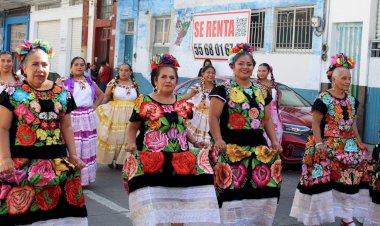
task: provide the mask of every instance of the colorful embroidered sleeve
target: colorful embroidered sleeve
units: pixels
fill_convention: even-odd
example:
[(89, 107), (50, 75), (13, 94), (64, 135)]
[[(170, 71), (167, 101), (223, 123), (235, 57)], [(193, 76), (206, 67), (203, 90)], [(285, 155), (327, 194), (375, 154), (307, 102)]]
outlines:
[(1, 91), (0, 98), (0, 105), (1, 105), (5, 107), (11, 111), (15, 110), (14, 109), (13, 105), (10, 104), (9, 95), (7, 91), (7, 90), (11, 88), (9, 87), (6, 89), (2, 92)]
[(139, 115), (141, 108), (142, 103), (146, 101), (145, 99), (147, 99), (141, 94), (140, 93), (138, 97), (137, 97), (135, 101), (135, 105), (131, 116), (130, 119), (131, 122), (138, 121), (143, 121), (143, 118)]
[(216, 87), (210, 92), (209, 96), (210, 100), (212, 97), (216, 97), (223, 101), (225, 103), (227, 102), (227, 98), (226, 89), (224, 85), (220, 85)]

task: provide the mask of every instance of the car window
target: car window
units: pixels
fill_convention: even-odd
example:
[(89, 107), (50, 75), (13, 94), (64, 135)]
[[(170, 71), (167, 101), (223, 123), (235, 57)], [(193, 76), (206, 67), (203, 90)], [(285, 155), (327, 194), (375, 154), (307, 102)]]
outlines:
[(280, 84), (279, 85), (279, 89), (281, 90), (282, 94), (281, 102), (280, 105), (283, 106), (304, 107), (310, 107), (311, 105), (308, 101), (301, 96), (292, 89), (284, 85)]
[(198, 79), (194, 80), (193, 80), (187, 83), (176, 91), (178, 95), (181, 95), (179, 96), (186, 94), (190, 88), (200, 82), (200, 80)]

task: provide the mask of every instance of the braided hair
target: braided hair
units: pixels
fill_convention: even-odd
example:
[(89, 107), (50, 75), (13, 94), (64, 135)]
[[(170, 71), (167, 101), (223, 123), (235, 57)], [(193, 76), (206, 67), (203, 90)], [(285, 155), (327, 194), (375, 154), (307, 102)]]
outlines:
[[(280, 91), (276, 82), (275, 81), (274, 75), (273, 73), (273, 69), (270, 65), (266, 63), (263, 63), (258, 66), (261, 66), (266, 67), (268, 71), (271, 75), (271, 81), (272, 85), (271, 86), (276, 90), (277, 94), (277, 97)], [(279, 104), (278, 97), (276, 101), (277, 108), (279, 108)], [(258, 76), (258, 83), (261, 84), (260, 82), (260, 78)]]
[[(202, 100), (205, 100), (206, 99), (205, 88), (205, 82), (203, 76), (204, 73), (210, 68), (212, 68), (214, 71), (215, 73), (216, 71), (213, 65), (206, 65), (208, 66), (204, 66), (201, 70), (202, 77), (201, 80), (201, 88), (202, 96)], [(215, 79), (213, 82), (214, 88), (216, 84), (215, 81)]]

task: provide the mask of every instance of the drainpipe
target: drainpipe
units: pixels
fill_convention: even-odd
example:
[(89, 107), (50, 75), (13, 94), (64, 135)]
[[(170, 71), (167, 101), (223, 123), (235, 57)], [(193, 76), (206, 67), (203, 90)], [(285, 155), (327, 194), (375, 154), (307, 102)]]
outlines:
[(87, 58), (88, 32), (88, 23), (89, 5), (89, 0), (83, 0), (83, 6), (82, 25), (82, 30), (81, 49), (81, 55), (87, 62)]

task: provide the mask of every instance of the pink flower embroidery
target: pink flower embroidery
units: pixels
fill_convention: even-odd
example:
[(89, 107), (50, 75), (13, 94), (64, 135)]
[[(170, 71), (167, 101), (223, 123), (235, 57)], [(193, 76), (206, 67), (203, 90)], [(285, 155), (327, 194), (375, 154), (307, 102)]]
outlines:
[(174, 111), (174, 109), (172, 105), (163, 105), (162, 107), (164, 112), (166, 113), (170, 113), (170, 112)]
[(59, 110), (62, 110), (62, 104), (58, 102), (57, 101), (54, 105), (54, 110), (57, 114), (61, 111)]
[(42, 174), (42, 178), (37, 181), (36, 180), (35, 186), (44, 186), (48, 184), (55, 176), (54, 170), (53, 170), (51, 162), (48, 160), (39, 160), (39, 161), (32, 165), (31, 166), (29, 169), (29, 173), (28, 180), (31, 181), (37, 178), (33, 176), (40, 174), (41, 176)]
[(0, 176), (0, 180), (2, 180), (6, 181), (10, 183), (15, 183), (20, 184), (22, 181), (26, 176), (26, 172), (22, 170), (14, 170), (16, 171), (12, 174), (6, 173), (1, 173)]
[(252, 177), (253, 181), (257, 184), (259, 188), (261, 188), (265, 187), (270, 180), (271, 176), (271, 171), (267, 165), (266, 164), (262, 164), (255, 167), (252, 172)]
[(36, 111), (34, 112), (40, 113), (41, 109), (41, 108), (40, 104), (35, 101), (31, 101), (30, 104), (30, 108), (32, 108)]
[(260, 125), (260, 121), (257, 119), (253, 119), (250, 125), (252, 129), (258, 129)]
[(271, 173), (272, 177), (277, 184), (279, 184), (282, 180), (282, 176), (281, 172), (282, 172), (281, 160), (276, 160), (271, 167)]
[(177, 139), (178, 133), (178, 129), (176, 128), (170, 128), (167, 133), (168, 140), (169, 139)]
[(163, 150), (168, 144), (168, 137), (164, 134), (160, 132), (162, 131), (158, 131), (154, 130), (156, 131), (150, 131), (145, 134), (144, 143), (150, 151), (155, 152), (159, 152)]
[(7, 195), (11, 188), (12, 188), (11, 185), (1, 185), (0, 188), (0, 200), (3, 200)]
[(233, 180), (233, 184), (235, 189), (239, 188), (244, 181), (247, 175), (247, 170), (244, 165), (240, 164), (241, 165), (231, 165), (232, 174)]
[(211, 151), (210, 154), (210, 159), (214, 162), (212, 163), (216, 163), (219, 156), (219, 152), (216, 150), (215, 145), (212, 145)]
[(130, 155), (127, 160), (125, 165), (125, 169), (124, 169), (128, 176), (128, 180), (131, 180), (134, 176), (137, 171), (138, 167), (138, 164), (136, 158), (135, 159), (134, 155)]
[(28, 124), (32, 123), (35, 119), (35, 117), (33, 113), (23, 104), (21, 104), (17, 106), (14, 111), (17, 116), (18, 116), (18, 120), (21, 120), (23, 118), (25, 119), (27, 124)]
[(184, 151), (188, 149), (187, 146), (186, 130), (182, 131), (181, 133), (179, 133), (177, 138), (178, 138), (180, 146), (181, 146), (181, 150), (185, 150)]
[(200, 168), (204, 171), (209, 174), (212, 174), (213, 172), (212, 168), (209, 162), (207, 151), (207, 149), (202, 149), (197, 158), (197, 162), (199, 167)]

